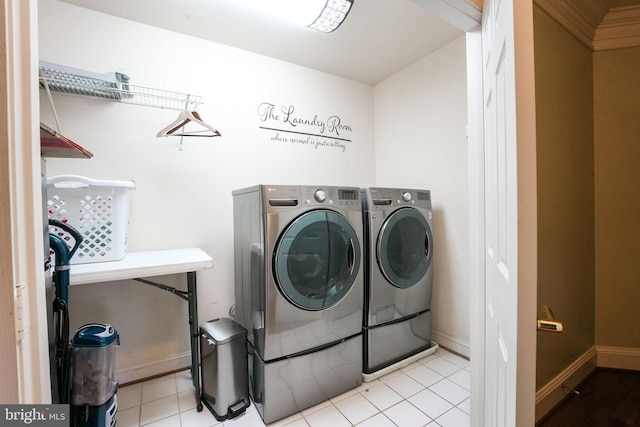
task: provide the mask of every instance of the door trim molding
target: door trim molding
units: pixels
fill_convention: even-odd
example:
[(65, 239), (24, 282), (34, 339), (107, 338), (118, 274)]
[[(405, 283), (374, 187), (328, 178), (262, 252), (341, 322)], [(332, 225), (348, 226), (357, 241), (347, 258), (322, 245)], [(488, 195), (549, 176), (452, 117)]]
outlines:
[(483, 73), (482, 58), (482, 35), (480, 29), (466, 33), (468, 110), (468, 119), (467, 132), (468, 136), (469, 200), (469, 280), (470, 328), (469, 353), (471, 365), (471, 426), (478, 427), (483, 426), (485, 415), (484, 388), (485, 340), (485, 308), (486, 304), (485, 291), (485, 199), (484, 184), (485, 180), (483, 87), (482, 80)]
[(4, 47), (6, 55), (6, 104), (7, 134), (10, 142), (8, 161), (9, 168), (11, 243), (13, 274), (13, 285), (24, 285), (23, 296), (23, 325), (21, 333), (16, 337), (13, 355), (17, 363), (19, 403), (50, 403), (51, 399), (44, 270), (43, 213), (41, 207), (42, 201), (38, 107), (39, 101), (37, 76), (38, 44), (37, 0), (7, 0), (4, 6), (4, 21), (7, 39)]
[[(5, 348), (12, 349), (16, 347), (15, 315), (13, 317), (14, 305), (14, 280), (15, 274), (13, 264), (13, 240), (12, 235), (13, 223), (4, 219), (12, 217), (13, 208), (11, 195), (12, 187), (12, 171), (13, 167), (11, 142), (12, 140), (12, 133), (9, 127), (11, 117), (8, 110), (9, 104), (8, 99), (11, 88), (8, 73), (8, 67), (4, 67), (0, 72), (0, 80), (7, 83), (0, 86), (0, 127), (1, 131), (0, 138), (0, 214), (3, 220), (0, 224), (0, 232), (4, 237), (0, 243), (0, 281), (3, 285), (0, 289), (0, 309), (2, 313), (2, 322), (0, 322), (0, 341)], [(19, 399), (18, 361), (12, 352), (8, 351), (9, 357), (3, 358), (3, 380), (0, 386), (0, 402), (9, 403), (17, 403)], [(0, 16), (5, 28), (9, 29), (0, 35), (0, 42), (3, 47), (0, 53), (0, 61), (4, 64), (8, 64), (11, 54), (9, 47), (11, 40), (8, 11), (5, 7), (0, 7)]]

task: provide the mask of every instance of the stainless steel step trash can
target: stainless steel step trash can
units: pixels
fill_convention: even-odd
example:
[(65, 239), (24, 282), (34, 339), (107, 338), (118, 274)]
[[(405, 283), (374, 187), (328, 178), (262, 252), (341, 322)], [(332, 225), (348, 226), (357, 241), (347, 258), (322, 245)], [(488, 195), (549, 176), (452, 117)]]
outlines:
[(204, 403), (218, 421), (233, 418), (245, 411), (250, 404), (248, 388), (247, 349), (246, 339), (247, 333), (246, 329), (231, 319), (227, 318), (218, 318), (200, 325), (200, 359), (202, 386), (202, 399)]

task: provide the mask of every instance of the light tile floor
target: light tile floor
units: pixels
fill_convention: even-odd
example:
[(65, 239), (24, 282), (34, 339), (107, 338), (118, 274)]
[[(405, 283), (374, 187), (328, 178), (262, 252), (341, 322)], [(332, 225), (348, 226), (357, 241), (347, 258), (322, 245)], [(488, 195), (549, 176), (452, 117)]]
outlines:
[[(439, 427), (465, 427), (470, 425), (470, 380), (469, 361), (440, 348), (436, 353), (327, 401), (271, 424), (268, 426), (307, 427), (346, 427), (350, 426), (367, 427), (415, 427), (420, 426)], [(194, 389), (189, 370), (137, 384), (121, 387), (118, 392), (117, 427), (250, 427), (265, 426), (253, 404), (241, 416), (219, 423), (206, 407), (197, 413)]]

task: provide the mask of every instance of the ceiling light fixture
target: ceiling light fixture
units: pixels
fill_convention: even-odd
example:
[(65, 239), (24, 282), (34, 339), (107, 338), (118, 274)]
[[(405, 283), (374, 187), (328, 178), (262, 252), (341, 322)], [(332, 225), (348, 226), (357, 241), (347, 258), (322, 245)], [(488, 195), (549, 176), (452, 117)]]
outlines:
[(303, 25), (316, 30), (327, 33), (331, 32), (338, 28), (344, 20), (352, 7), (354, 0), (246, 0), (234, 0), (236, 2), (276, 17), (282, 18), (299, 25)]
[(353, 0), (327, 0), (322, 10), (315, 21), (307, 26), (311, 28), (319, 31), (328, 33), (333, 31), (339, 27), (348, 14), (353, 4)]

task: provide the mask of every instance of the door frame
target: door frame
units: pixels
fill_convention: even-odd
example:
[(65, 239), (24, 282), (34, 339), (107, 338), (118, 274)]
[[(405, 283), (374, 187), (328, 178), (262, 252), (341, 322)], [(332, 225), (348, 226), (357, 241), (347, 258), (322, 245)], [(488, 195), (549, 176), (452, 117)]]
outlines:
[(485, 309), (486, 305), (485, 292), (485, 193), (484, 184), (485, 180), (484, 137), (482, 43), (481, 29), (466, 32), (467, 72), (468, 136), (469, 231), (469, 277), (470, 343), (471, 399), (471, 426), (479, 427), (484, 425), (485, 397), (484, 371), (485, 365)]
[[(0, 70), (0, 81), (8, 83), (0, 88), (0, 97), (3, 101), (0, 105), (0, 210), (0, 236), (12, 236), (12, 223), (4, 218), (11, 218), (12, 210), (10, 194), (11, 188), (10, 146), (11, 134), (9, 130), (8, 98), (9, 88), (7, 66)], [(14, 290), (13, 281), (14, 276), (12, 263), (13, 253), (11, 239), (3, 238), (0, 242), (0, 293), (0, 310), (2, 317), (0, 324), (0, 343), (7, 349), (16, 348), (16, 337), (14, 319), (13, 315), (7, 316), (6, 313), (12, 313), (13, 309)], [(1, 361), (3, 367), (2, 374), (3, 380), (0, 389), (0, 402), (17, 403), (19, 399), (18, 392), (17, 357), (3, 357)], [(8, 46), (10, 38), (9, 32), (2, 32), (0, 36), (0, 45)], [(0, 15), (6, 28), (7, 16), (8, 12), (3, 3), (0, 7)], [(2, 65), (8, 63), (9, 53), (7, 47), (0, 52)]]
[(3, 221), (9, 220), (2, 226), (4, 245), (8, 239), (7, 251), (2, 251), (0, 261), (4, 274), (0, 296), (9, 307), (8, 316), (0, 334), (3, 348), (10, 349), (3, 358), (3, 374), (10, 378), (16, 369), (17, 388), (14, 381), (3, 381), (0, 387), (0, 396), (7, 396), (5, 403), (49, 403), (51, 399), (49, 375), (49, 360), (44, 271), (43, 213), (41, 207), (42, 199), (39, 133), (39, 101), (37, 73), (38, 55), (38, 35), (37, 0), (3, 0), (2, 5), (2, 19), (6, 32), (1, 54), (3, 61), (6, 85), (1, 95), (3, 107), (0, 111), (4, 124), (2, 131), (0, 152), (5, 156), (1, 178), (4, 191), (0, 192), (0, 203), (3, 207)]
[(537, 167), (536, 151), (537, 149), (536, 120), (535, 75), (533, 0), (513, 0), (514, 16), (514, 40), (515, 52), (517, 163), (518, 185), (517, 190), (518, 206), (518, 316), (517, 335), (518, 339), (516, 425), (535, 425), (537, 314)]

